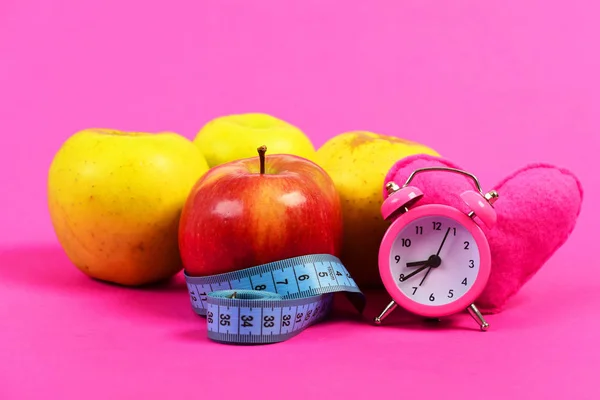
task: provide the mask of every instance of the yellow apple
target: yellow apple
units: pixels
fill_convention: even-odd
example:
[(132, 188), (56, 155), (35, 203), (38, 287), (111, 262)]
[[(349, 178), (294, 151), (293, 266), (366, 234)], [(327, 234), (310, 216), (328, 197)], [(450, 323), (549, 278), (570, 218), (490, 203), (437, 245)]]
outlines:
[(172, 132), (147, 133), (102, 129), (86, 129), (75, 133), (65, 141), (55, 155), (49, 168), (47, 187), (49, 213), (57, 238), (71, 261), (81, 271), (92, 278), (127, 286), (136, 286), (153, 283), (170, 278), (183, 268), (178, 248), (178, 222), (182, 208), (193, 185), (209, 169), (206, 161), (191, 140)]
[(361, 288), (381, 287), (378, 269), (378, 252), (381, 241), (389, 223), (383, 220), (380, 209), (383, 199), (382, 194), (385, 175), (395, 162), (407, 156), (421, 153), (439, 156), (436, 151), (424, 145), (395, 137), (364, 131), (352, 131), (340, 134), (325, 142), (317, 151), (316, 161), (329, 175), (334, 181), (342, 202), (342, 208), (344, 231), (341, 260)]
[(256, 148), (265, 144), (271, 154), (284, 153), (296, 155), (314, 161), (315, 147), (310, 139), (297, 127), (276, 117), (262, 113), (246, 113), (244, 114), (235, 114), (218, 117), (205, 124), (196, 135), (194, 142), (200, 149), (211, 168), (227, 162), (256, 156)]

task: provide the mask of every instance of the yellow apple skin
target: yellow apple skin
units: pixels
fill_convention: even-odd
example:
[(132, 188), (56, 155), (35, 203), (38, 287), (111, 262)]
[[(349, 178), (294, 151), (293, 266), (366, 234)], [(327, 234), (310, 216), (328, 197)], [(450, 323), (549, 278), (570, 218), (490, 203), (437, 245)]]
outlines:
[(196, 135), (194, 142), (200, 149), (211, 168), (227, 162), (256, 156), (256, 149), (262, 145), (266, 145), (269, 150), (270, 154), (284, 153), (299, 156), (314, 161), (315, 149), (310, 139), (297, 127), (287, 122), (268, 114), (260, 113), (244, 113), (227, 115), (215, 118), (204, 125)]
[(395, 162), (407, 156), (421, 153), (440, 157), (436, 151), (424, 145), (395, 137), (364, 131), (353, 131), (340, 134), (325, 142), (317, 151), (317, 162), (333, 179), (341, 199), (344, 229), (342, 252), (340, 258), (360, 288), (378, 288), (382, 286), (378, 269), (378, 257), (379, 247), (389, 223), (382, 218), (380, 208), (383, 201), (382, 194), (385, 175)]
[(143, 132), (128, 132), (106, 129), (85, 129), (74, 134), (65, 141), (55, 155), (48, 171), (47, 193), (50, 217), (59, 242), (74, 265), (85, 274), (95, 279), (126, 286), (139, 286), (158, 282), (170, 278), (183, 268), (178, 248), (178, 223), (181, 210), (193, 185), (209, 169), (206, 161), (191, 140), (172, 132), (147, 133)]

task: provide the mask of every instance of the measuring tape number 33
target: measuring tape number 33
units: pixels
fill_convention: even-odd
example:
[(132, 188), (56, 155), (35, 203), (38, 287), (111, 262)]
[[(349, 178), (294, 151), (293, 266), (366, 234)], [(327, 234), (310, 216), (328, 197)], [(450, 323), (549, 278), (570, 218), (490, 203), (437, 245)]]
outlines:
[(362, 313), (365, 303), (365, 297), (351, 276), (338, 258), (328, 254), (316, 254), (296, 257), (222, 274), (200, 277), (190, 276), (184, 272), (192, 307), (197, 314), (206, 317), (208, 337), (216, 342), (246, 344), (261, 344), (281, 342), (295, 336), (311, 325), (323, 319), (330, 312), (334, 293), (343, 291), (355, 307)]

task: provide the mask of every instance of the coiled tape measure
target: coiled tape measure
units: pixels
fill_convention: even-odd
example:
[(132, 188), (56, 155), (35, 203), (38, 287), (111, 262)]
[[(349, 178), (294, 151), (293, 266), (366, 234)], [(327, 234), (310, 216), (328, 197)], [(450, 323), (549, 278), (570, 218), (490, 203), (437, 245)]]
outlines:
[(184, 273), (193, 309), (199, 315), (206, 316), (208, 337), (217, 342), (247, 344), (262, 344), (280, 342), (295, 336), (311, 325), (323, 319), (331, 309), (333, 294), (337, 292), (345, 292), (352, 304), (362, 313), (365, 303), (364, 296), (351, 276), (338, 258), (328, 254), (315, 254), (286, 259), (228, 273), (202, 277), (192, 277)]

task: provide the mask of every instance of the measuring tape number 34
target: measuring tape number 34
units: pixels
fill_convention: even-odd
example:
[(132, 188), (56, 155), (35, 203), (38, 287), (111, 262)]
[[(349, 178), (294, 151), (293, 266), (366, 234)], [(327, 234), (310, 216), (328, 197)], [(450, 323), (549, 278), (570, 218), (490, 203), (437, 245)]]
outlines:
[(233, 272), (202, 277), (190, 276), (184, 272), (192, 307), (197, 314), (206, 317), (208, 337), (215, 341), (226, 343), (251, 344), (264, 344), (284, 341), (298, 334), (311, 325), (323, 319), (330, 312), (334, 293), (343, 291), (352, 303), (361, 313), (364, 308), (365, 297), (351, 276), (338, 258), (328, 254), (316, 254), (296, 257), (269, 263)]

